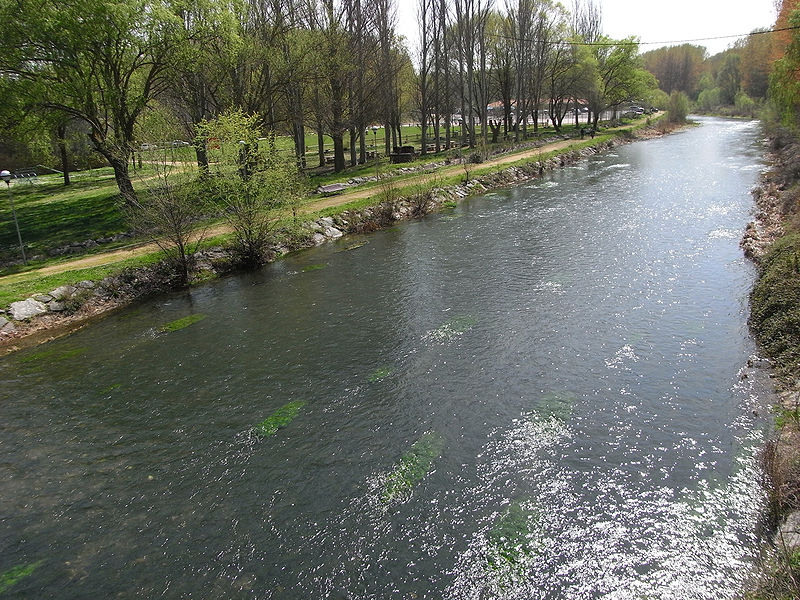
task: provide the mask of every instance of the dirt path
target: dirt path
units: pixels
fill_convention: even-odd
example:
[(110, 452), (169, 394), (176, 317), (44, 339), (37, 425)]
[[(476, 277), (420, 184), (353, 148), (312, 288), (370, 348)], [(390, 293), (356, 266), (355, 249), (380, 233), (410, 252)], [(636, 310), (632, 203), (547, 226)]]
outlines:
[[(576, 143), (575, 139), (569, 139), (545, 145), (541, 147), (526, 151), (502, 156), (474, 166), (476, 171), (495, 166), (513, 163), (525, 159), (536, 157), (541, 154), (566, 148)], [(303, 206), (300, 212), (307, 213), (317, 212), (324, 209), (341, 205), (378, 194), (382, 190), (374, 186), (369, 188), (346, 193), (312, 202)], [(427, 183), (438, 177), (445, 177), (464, 173), (462, 164), (438, 169), (434, 172), (417, 176), (413, 178), (403, 179), (391, 182), (391, 188), (417, 183)]]
[[(65, 262), (46, 266), (35, 270), (0, 277), (0, 284), (17, 282), (32, 278), (95, 267), (121, 262), (127, 259), (159, 251), (158, 245), (154, 243), (146, 243), (112, 251), (86, 256)], [(476, 167), (476, 171), (495, 166), (507, 164), (538, 156), (545, 153), (566, 148), (577, 143), (579, 140), (567, 139), (522, 152), (505, 155), (485, 162)], [(299, 212), (306, 214), (345, 204), (381, 193), (379, 188), (371, 187), (315, 201), (304, 205)], [(390, 187), (398, 187), (416, 183), (424, 183), (432, 181), (436, 177), (456, 175), (463, 172), (462, 164), (439, 169), (433, 173), (392, 181)], [(230, 228), (224, 225), (218, 225), (203, 232), (204, 237), (211, 237), (229, 232)]]

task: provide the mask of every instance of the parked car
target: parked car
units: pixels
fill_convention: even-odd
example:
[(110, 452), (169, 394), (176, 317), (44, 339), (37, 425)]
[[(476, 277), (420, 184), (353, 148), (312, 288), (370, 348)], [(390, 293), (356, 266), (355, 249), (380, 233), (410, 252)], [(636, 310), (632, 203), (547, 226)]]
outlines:
[(179, 140), (172, 140), (171, 144), (173, 148), (190, 146), (190, 143), (185, 141)]

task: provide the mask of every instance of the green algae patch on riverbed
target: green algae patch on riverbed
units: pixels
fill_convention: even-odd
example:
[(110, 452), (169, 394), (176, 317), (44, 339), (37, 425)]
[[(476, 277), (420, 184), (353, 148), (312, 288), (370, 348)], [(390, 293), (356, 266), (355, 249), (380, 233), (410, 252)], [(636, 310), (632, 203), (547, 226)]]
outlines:
[(60, 347), (47, 347), (44, 349), (35, 351), (20, 357), (19, 360), (20, 365), (19, 369), (21, 373), (33, 374), (41, 371), (45, 369), (71, 369), (81, 368), (81, 365), (76, 362), (71, 360), (81, 356), (89, 350), (85, 347), (66, 348)]
[(163, 325), (159, 330), (160, 333), (169, 333), (183, 329), (206, 318), (206, 315), (201, 313), (190, 315)]
[(478, 323), (478, 319), (471, 315), (459, 315), (452, 318), (436, 329), (428, 332), (423, 339), (428, 339), (437, 342), (445, 342), (462, 335), (474, 327)]
[(510, 504), (497, 521), (488, 535), (486, 551), (487, 570), (492, 574), (495, 581), (501, 588), (513, 584), (515, 580), (525, 578), (528, 564), (533, 560), (542, 543), (541, 514), (531, 501), (521, 501)]
[(0, 594), (2, 594), (21, 580), (31, 575), (42, 562), (38, 561), (27, 565), (21, 565), (10, 569), (0, 574)]
[(434, 432), (427, 432), (418, 439), (402, 457), (391, 473), (387, 477), (381, 496), (382, 501), (387, 504), (393, 501), (407, 496), (416, 484), (420, 482), (432, 469), (434, 461), (439, 457), (444, 446), (444, 439), (438, 434)]
[(387, 378), (395, 371), (391, 367), (387, 366), (384, 366), (377, 369), (370, 374), (367, 379), (371, 383), (375, 383)]
[(541, 417), (546, 418), (553, 417), (560, 421), (567, 421), (571, 417), (574, 403), (578, 400), (576, 395), (567, 391), (550, 391), (542, 395), (542, 396), (536, 403), (536, 411)]
[(254, 432), (260, 436), (267, 437), (274, 435), (280, 429), (286, 426), (292, 422), (298, 414), (300, 410), (306, 403), (302, 401), (292, 401), (281, 407), (263, 421), (254, 427)]
[(343, 246), (338, 252), (350, 251), (363, 247), (369, 243), (367, 239), (363, 239), (359, 240), (353, 241)]
[(52, 362), (53, 361), (62, 361), (84, 354), (88, 349), (84, 347), (67, 349), (57, 348), (51, 348), (30, 353), (20, 358), (20, 362), (27, 364), (35, 364), (44, 361)]
[(311, 264), (301, 268), (301, 272), (304, 273), (323, 269), (328, 265), (324, 264)]

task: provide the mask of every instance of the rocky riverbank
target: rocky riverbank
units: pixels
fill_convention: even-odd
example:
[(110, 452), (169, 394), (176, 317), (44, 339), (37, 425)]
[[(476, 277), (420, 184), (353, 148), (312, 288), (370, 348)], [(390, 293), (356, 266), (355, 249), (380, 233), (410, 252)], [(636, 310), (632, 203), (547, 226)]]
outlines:
[[(452, 205), (469, 196), (539, 178), (548, 172), (574, 163), (589, 156), (629, 142), (664, 135), (667, 131), (662, 126), (646, 128), (578, 149), (568, 149), (549, 159), (531, 162), (470, 179), (458, 185), (443, 187), (429, 187), (408, 196), (392, 198), (359, 210), (345, 210), (332, 216), (319, 218), (302, 224), (298, 229), (278, 231), (269, 258), (275, 260), (284, 254), (336, 240), (348, 234), (364, 234), (389, 226), (395, 222), (417, 218)], [(177, 288), (177, 280), (166, 264), (158, 264), (153, 266), (126, 270), (119, 274), (96, 282), (85, 281), (73, 286), (62, 286), (45, 294), (39, 294), (12, 304), (0, 313), (0, 356), (71, 332), (109, 312), (148, 297)], [(226, 248), (217, 247), (196, 254), (192, 284), (231, 273), (234, 269)]]
[(771, 167), (762, 175), (760, 183), (754, 191), (755, 207), (754, 219), (747, 227), (741, 243), (743, 250), (759, 266), (759, 276), (751, 294), (751, 327), (763, 354), (771, 361), (778, 394), (775, 434), (765, 448), (763, 462), (770, 505), (770, 516), (775, 533), (765, 563), (764, 577), (750, 598), (796, 598), (800, 588), (800, 572), (797, 567), (800, 556), (800, 261), (800, 208), (797, 184), (800, 179), (800, 142), (783, 131), (772, 134), (768, 159)]

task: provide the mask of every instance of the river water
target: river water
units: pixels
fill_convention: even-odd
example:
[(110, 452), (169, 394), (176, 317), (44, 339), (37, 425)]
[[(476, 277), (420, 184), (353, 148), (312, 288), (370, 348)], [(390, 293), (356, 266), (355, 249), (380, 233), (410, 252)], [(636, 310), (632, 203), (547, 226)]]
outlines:
[[(765, 438), (769, 386), (765, 371), (746, 365), (756, 351), (747, 329), (747, 296), (756, 272), (737, 246), (753, 204), (749, 193), (762, 166), (758, 124), (703, 118), (702, 126), (656, 140), (623, 146), (529, 184), (463, 201), (457, 208), (368, 236), (296, 254), (253, 274), (219, 281), (126, 310), (74, 335), (0, 361), (0, 573), (22, 565), (34, 570), (5, 590), (8, 598), (183, 598), (346, 599), (731, 598), (754, 570), (763, 504), (757, 453)], [(283, 407), (283, 425), (270, 436), (253, 429)], [(205, 318), (183, 329), (162, 334), (162, 325), (194, 313)]]

